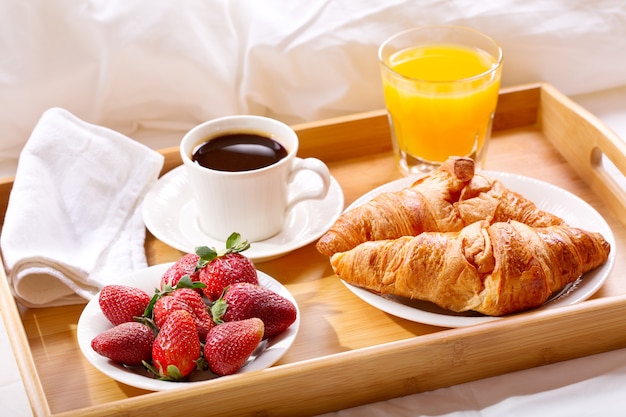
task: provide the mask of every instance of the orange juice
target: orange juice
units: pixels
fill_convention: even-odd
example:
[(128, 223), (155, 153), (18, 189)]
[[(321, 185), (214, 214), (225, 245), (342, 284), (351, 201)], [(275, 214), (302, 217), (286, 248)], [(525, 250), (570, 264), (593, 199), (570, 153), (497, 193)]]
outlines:
[(490, 134), (493, 115), (497, 102), (501, 69), (498, 61), (494, 56), (476, 48), (450, 44), (431, 44), (401, 49), (389, 56), (382, 70), (384, 95), (389, 115), (397, 153), (402, 157), (410, 158), (430, 164), (443, 162), (450, 156), (469, 156), (480, 160), (486, 140)]

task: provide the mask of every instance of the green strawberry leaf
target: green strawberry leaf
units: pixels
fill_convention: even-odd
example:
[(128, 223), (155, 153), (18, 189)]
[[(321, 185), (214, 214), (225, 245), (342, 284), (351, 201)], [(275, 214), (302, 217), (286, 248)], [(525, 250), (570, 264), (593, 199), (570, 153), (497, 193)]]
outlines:
[(182, 277), (176, 285), (176, 286), (172, 288), (171, 292), (177, 289), (182, 288), (196, 289), (201, 288), (205, 288), (206, 286), (207, 285), (199, 281), (192, 281), (191, 276), (187, 274)]
[(199, 281), (192, 281), (190, 275), (186, 274), (187, 275), (182, 276), (179, 281), (174, 287), (169, 284), (165, 284), (162, 289), (155, 288), (155, 293), (152, 297), (149, 303), (144, 311), (142, 316), (148, 318), (153, 318), (153, 312), (154, 306), (158, 299), (181, 288), (200, 289), (205, 288), (207, 285)]
[(163, 380), (171, 381), (175, 381), (182, 380), (183, 376), (180, 372), (179, 368), (177, 366), (173, 365), (168, 365), (167, 368), (167, 375), (162, 375), (160, 379)]
[(248, 240), (244, 240), (239, 233), (233, 232), (228, 238), (226, 242), (226, 247), (227, 253), (237, 253), (242, 252), (250, 248), (250, 244)]
[(152, 297), (149, 303), (143, 313), (143, 317), (149, 318), (152, 319), (153, 317), (153, 312), (154, 306), (157, 301), (163, 294), (159, 289), (155, 289), (155, 293)]
[(224, 288), (219, 298), (214, 301), (209, 307), (213, 320), (217, 325), (223, 323), (222, 317), (225, 314), (228, 307), (228, 303), (223, 299), (226, 293), (230, 287), (230, 285)]
[(221, 297), (217, 300), (216, 300), (210, 308), (211, 314), (215, 323), (220, 325), (223, 321), (222, 318), (226, 311), (228, 307), (228, 303)]
[(208, 363), (204, 357), (202, 356), (201, 356), (195, 361), (196, 363), (196, 370), (200, 371), (204, 371), (208, 370)]
[(179, 368), (174, 365), (167, 365), (167, 375), (162, 375), (159, 371), (154, 365), (149, 363), (143, 360), (142, 363), (147, 370), (154, 375), (157, 379), (165, 381), (178, 381), (183, 379), (181, 374)]
[(203, 246), (199, 246), (195, 248), (195, 252), (200, 258), (196, 266), (196, 270), (201, 269), (216, 258), (232, 253), (239, 253), (249, 249), (251, 245), (248, 240), (244, 240), (238, 232), (233, 232), (227, 239), (225, 245), (225, 249), (219, 250), (219, 251), (213, 247)]
[(195, 248), (195, 252), (199, 257), (198, 264), (196, 268), (201, 269), (213, 260), (219, 256), (215, 249), (207, 246), (199, 246)]
[(152, 364), (147, 362), (148, 361), (143, 360), (142, 363), (146, 369), (147, 370), (151, 373), (156, 376), (159, 376), (159, 373), (157, 369)]
[(141, 317), (138, 316), (134, 317), (135, 321), (143, 324), (150, 328), (155, 336), (157, 335), (159, 330), (158, 327), (154, 321), (152, 317), (147, 317), (149, 316), (142, 315)]

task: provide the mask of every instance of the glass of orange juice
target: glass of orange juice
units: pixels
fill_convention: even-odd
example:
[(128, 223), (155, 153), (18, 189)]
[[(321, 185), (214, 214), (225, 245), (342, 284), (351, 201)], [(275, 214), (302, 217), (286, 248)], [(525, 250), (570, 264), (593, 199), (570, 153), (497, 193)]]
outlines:
[(379, 49), (379, 56), (385, 102), (388, 112), (394, 150), (401, 170), (405, 175), (428, 172), (439, 165), (451, 156), (464, 156), (473, 158), (479, 168), (483, 168), (499, 91), (503, 58), (502, 50), (498, 43), (486, 35), (473, 29), (455, 26), (426, 26), (412, 29), (396, 34), (384, 42)]

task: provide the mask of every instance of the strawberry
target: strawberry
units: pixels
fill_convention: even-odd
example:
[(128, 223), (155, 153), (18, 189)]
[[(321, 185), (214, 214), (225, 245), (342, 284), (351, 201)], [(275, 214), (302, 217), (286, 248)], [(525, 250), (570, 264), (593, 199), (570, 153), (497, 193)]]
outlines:
[(181, 310), (185, 310), (192, 314), (196, 327), (198, 331), (200, 340), (204, 340), (209, 330), (214, 326), (214, 322), (201, 296), (195, 290), (187, 288), (179, 288), (168, 294), (159, 298), (155, 303), (153, 309), (153, 320), (158, 328), (162, 327), (167, 317), (172, 311)]
[(264, 322), (265, 330), (264, 338), (271, 339), (285, 330), (296, 320), (297, 314), (296, 306), (290, 300), (271, 290), (254, 284), (246, 283), (236, 283), (229, 286), (224, 293), (213, 305), (211, 309), (214, 320), (228, 322), (254, 317), (258, 317)]
[(99, 354), (121, 364), (133, 366), (141, 365), (143, 361), (150, 361), (152, 353), (152, 345), (155, 338), (153, 330), (146, 325), (136, 322), (131, 322), (122, 323), (99, 334), (91, 340), (91, 345), (92, 349)]
[(205, 319), (205, 318), (209, 319), (211, 318), (208, 312), (208, 308), (200, 294), (193, 290), (188, 288), (178, 288), (171, 293), (170, 292), (170, 296), (179, 300), (190, 306), (193, 312), (198, 318)]
[(233, 374), (239, 370), (246, 362), (263, 338), (264, 328), (263, 322), (257, 318), (251, 318), (246, 320), (223, 323), (212, 328), (207, 337), (204, 349), (204, 357), (211, 371), (216, 374), (221, 376)]
[(201, 357), (201, 346), (200, 341), (192, 315), (188, 311), (182, 310), (178, 310), (170, 313), (158, 333), (154, 341), (152, 349), (152, 357), (153, 365), (151, 366), (144, 362), (145, 365), (162, 379), (167, 380), (182, 380), (192, 373), (198, 366), (198, 361)]
[(198, 264), (200, 257), (194, 253), (187, 253), (166, 270), (161, 279), (160, 284), (160, 288), (163, 289), (168, 285), (171, 287), (175, 287), (183, 276), (188, 275), (193, 283), (199, 281), (199, 269), (203, 266)]
[(241, 253), (249, 248), (250, 245), (247, 240), (242, 240), (240, 234), (234, 233), (227, 239), (225, 250), (219, 252), (214, 249), (205, 246), (196, 248), (196, 252), (202, 261), (206, 263), (204, 267), (200, 269), (199, 275), (200, 281), (206, 285), (203, 290), (207, 298), (211, 301), (213, 301), (220, 297), (225, 288), (230, 285), (237, 282), (247, 282), (258, 284), (258, 278), (256, 269), (252, 261)]
[(187, 304), (192, 310), (194, 314), (197, 328), (198, 328), (200, 339), (205, 340), (207, 333), (215, 324), (212, 315), (210, 314), (208, 306), (205, 304), (204, 300), (200, 294), (193, 290), (188, 288), (180, 288), (171, 293), (171, 296)]
[(165, 296), (158, 298), (154, 305), (153, 312), (153, 319), (155, 324), (158, 329), (162, 328), (166, 320), (171, 313), (175, 311), (181, 310), (185, 310), (193, 316), (193, 309), (181, 300), (170, 296)]
[(134, 317), (140, 317), (150, 302), (151, 297), (144, 291), (138, 288), (122, 285), (108, 285), (103, 287), (99, 295), (99, 305), (104, 315), (114, 326), (126, 322), (130, 322), (134, 321)]

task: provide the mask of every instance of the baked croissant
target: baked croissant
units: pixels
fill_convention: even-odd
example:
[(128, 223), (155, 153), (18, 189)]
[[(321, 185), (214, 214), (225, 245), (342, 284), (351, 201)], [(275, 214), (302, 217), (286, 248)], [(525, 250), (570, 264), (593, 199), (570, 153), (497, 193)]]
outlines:
[(425, 231), (452, 230), (460, 230), (463, 225), (453, 204), (459, 197), (461, 191), (474, 175), (474, 161), (469, 158), (454, 157), (449, 159), (437, 169), (428, 175), (419, 179), (409, 187), (393, 192), (389, 192), (378, 195), (369, 202), (342, 214), (329, 230), (318, 240), (316, 247), (319, 252), (327, 256), (350, 249), (363, 242), (371, 240), (389, 239), (407, 235), (416, 235)]
[(601, 234), (561, 225), (537, 228), (515, 221), (493, 223), (478, 221), (457, 232), (427, 232), (414, 237), (407, 236), (392, 240), (372, 241), (363, 243), (349, 251), (331, 256), (331, 264), (336, 274), (346, 282), (382, 294), (389, 294), (432, 302), (443, 308), (457, 312), (473, 310), (491, 316), (499, 316), (540, 306), (555, 292), (574, 281), (584, 273), (601, 265), (607, 261), (611, 246)]
[(440, 167), (408, 187), (398, 191), (382, 193), (366, 203), (342, 214), (327, 232), (316, 243), (317, 251), (329, 257), (335, 253), (349, 250), (361, 243), (373, 240), (393, 239), (403, 236), (415, 236), (423, 232), (439, 232), (458, 231), (475, 221), (487, 220), (491, 223), (501, 221), (515, 220), (537, 227), (542, 227), (565, 223), (561, 218), (537, 208), (535, 204), (523, 196), (510, 190), (497, 179), (478, 174), (474, 175), (474, 162), (471, 158), (451, 157)]
[(454, 205), (465, 226), (477, 221), (486, 220), (491, 223), (513, 220), (521, 222), (533, 227), (543, 227), (566, 224), (564, 220), (553, 214), (540, 209), (530, 200), (520, 194), (509, 189), (497, 179), (477, 173), (462, 191), (458, 201)]

